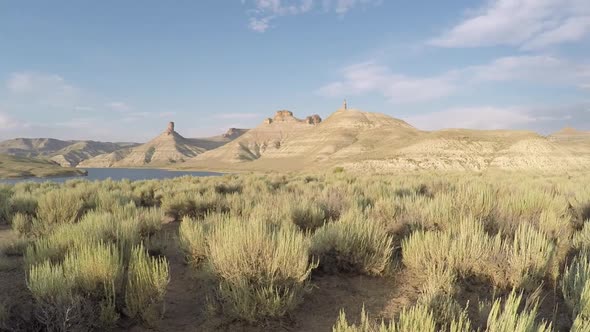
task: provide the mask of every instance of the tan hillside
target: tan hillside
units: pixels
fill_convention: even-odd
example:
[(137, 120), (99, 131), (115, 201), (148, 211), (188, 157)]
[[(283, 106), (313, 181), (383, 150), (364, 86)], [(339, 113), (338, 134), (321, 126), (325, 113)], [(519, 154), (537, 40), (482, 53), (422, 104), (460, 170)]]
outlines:
[(11, 178), (34, 177), (70, 176), (81, 175), (86, 175), (84, 171), (73, 168), (65, 168), (51, 161), (42, 159), (18, 156), (13, 156), (4, 154), (0, 154), (0, 179)]
[(17, 138), (0, 142), (0, 153), (16, 156), (25, 157), (37, 157), (49, 159), (56, 162), (64, 167), (75, 167), (83, 160), (91, 158), (95, 156), (115, 151), (127, 146), (134, 146), (134, 143), (118, 143), (87, 141), (65, 141), (48, 138)]
[(209, 138), (195, 139), (190, 139), (184, 137), (174, 130), (174, 124), (172, 121), (166, 130), (158, 136), (147, 143), (134, 147), (117, 150), (110, 153), (96, 156), (79, 164), (79, 167), (128, 167), (151, 166), (162, 166), (182, 162), (204, 152), (209, 149), (215, 149), (238, 137), (248, 131), (245, 129), (230, 128), (225, 134)]
[(533, 169), (548, 170), (588, 168), (590, 164), (590, 154), (580, 154), (554, 140), (529, 131), (507, 130), (480, 130), (450, 129), (430, 132), (418, 130), (405, 122), (386, 115), (342, 108), (331, 115), (324, 121), (311, 125), (305, 121), (294, 118), (291, 113), (278, 112), (272, 121), (268, 120), (239, 139), (227, 145), (200, 155), (179, 167), (185, 168), (255, 170), (283, 170), (324, 169), (328, 167), (341, 166), (354, 171), (383, 173), (424, 169), (447, 170), (484, 170), (489, 168), (510, 169)]
[(261, 125), (255, 128), (250, 130), (235, 140), (219, 148), (207, 152), (197, 157), (196, 160), (215, 161), (219, 163), (234, 163), (257, 160), (263, 156), (270, 155), (276, 152), (282, 148), (283, 143), (287, 142), (290, 138), (299, 136), (310, 131), (316, 126), (321, 123), (321, 118), (316, 115), (310, 116), (303, 120), (294, 117), (292, 112), (284, 110), (276, 111), (275, 117), (265, 119)]

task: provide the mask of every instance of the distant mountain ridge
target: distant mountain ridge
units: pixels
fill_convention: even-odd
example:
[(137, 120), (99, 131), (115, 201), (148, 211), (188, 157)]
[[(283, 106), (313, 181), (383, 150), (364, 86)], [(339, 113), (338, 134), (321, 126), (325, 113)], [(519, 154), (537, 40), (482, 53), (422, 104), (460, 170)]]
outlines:
[(118, 143), (77, 140), (66, 141), (50, 138), (16, 138), (0, 142), (0, 153), (13, 156), (49, 159), (59, 164), (63, 167), (74, 167), (84, 160), (101, 154), (113, 152), (122, 148), (138, 145), (135, 143)]
[(184, 137), (175, 131), (175, 124), (171, 121), (166, 130), (156, 137), (148, 142), (140, 145), (128, 148), (116, 150), (112, 152), (99, 155), (81, 162), (77, 167), (138, 167), (145, 166), (160, 167), (183, 162), (208, 150), (217, 148), (238, 137), (245, 133), (248, 130), (242, 129), (231, 128), (225, 134), (209, 138), (193, 139)]

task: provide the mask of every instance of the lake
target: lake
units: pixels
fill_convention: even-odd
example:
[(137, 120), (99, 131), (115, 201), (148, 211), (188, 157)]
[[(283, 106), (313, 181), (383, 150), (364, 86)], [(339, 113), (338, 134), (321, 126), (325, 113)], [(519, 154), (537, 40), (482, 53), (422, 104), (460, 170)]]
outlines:
[(164, 179), (185, 176), (195, 176), (199, 177), (208, 176), (219, 176), (223, 175), (222, 173), (195, 171), (172, 171), (161, 169), (149, 169), (141, 168), (137, 169), (123, 168), (83, 168), (88, 172), (87, 176), (60, 177), (38, 178), (33, 177), (29, 178), (15, 179), (0, 179), (0, 183), (9, 184), (13, 184), (21, 182), (43, 182), (50, 181), (59, 183), (74, 179), (82, 179), (90, 181), (111, 179), (114, 180), (124, 180), (122, 179), (137, 180)]

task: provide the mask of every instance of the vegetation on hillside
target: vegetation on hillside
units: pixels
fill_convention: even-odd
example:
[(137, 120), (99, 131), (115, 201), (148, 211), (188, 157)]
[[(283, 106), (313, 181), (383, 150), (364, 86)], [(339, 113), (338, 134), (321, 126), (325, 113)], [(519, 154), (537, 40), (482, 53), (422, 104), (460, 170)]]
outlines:
[(84, 175), (86, 171), (72, 168), (66, 168), (62, 167), (56, 163), (47, 160), (24, 157), (21, 157), (5, 155), (0, 154), (0, 179), (12, 178), (35, 177), (73, 176), (80, 175)]
[[(393, 304), (376, 307), (370, 298), (344, 306), (347, 297), (356, 296), (350, 289), (338, 295), (328, 327), (312, 326), (312, 330), (341, 332), (400, 331), (589, 331), (590, 323), (590, 177), (585, 174), (555, 175), (526, 173), (416, 173), (407, 175), (358, 177), (329, 171), (326, 175), (232, 175), (208, 178), (186, 177), (155, 181), (88, 181), (76, 179), (63, 183), (23, 183), (0, 186), (0, 224), (10, 225), (15, 236), (0, 247), (0, 284), (13, 285), (9, 291), (0, 285), (0, 330), (98, 330), (135, 326), (170, 330), (166, 308), (182, 294), (193, 294), (195, 305), (181, 308), (185, 315), (196, 317), (186, 329), (213, 330), (233, 330), (245, 327), (255, 330), (306, 330), (301, 314), (305, 307), (314, 304), (314, 294), (330, 294), (330, 289), (322, 289), (323, 280), (387, 280), (391, 288), (415, 287), (417, 295), (404, 303), (391, 298)], [(391, 294), (392, 289), (381, 288), (378, 293)]]

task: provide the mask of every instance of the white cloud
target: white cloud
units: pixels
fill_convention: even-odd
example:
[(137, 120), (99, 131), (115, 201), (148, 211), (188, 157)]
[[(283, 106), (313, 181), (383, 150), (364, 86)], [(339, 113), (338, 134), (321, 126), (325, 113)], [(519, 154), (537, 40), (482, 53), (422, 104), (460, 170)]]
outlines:
[(590, 32), (590, 1), (586, 0), (490, 0), (486, 5), (440, 36), (430, 41), (432, 45), (444, 47), (470, 47), (504, 45), (518, 46), (524, 49), (540, 48), (561, 43), (579, 41), (586, 37)]
[(257, 113), (221, 113), (223, 114), (218, 114), (214, 116), (215, 118), (222, 119), (248, 119), (259, 118), (261, 115)]
[(453, 75), (451, 73), (439, 76), (422, 78), (410, 77), (394, 73), (384, 66), (370, 62), (367, 62), (346, 67), (342, 71), (343, 80), (331, 83), (319, 89), (319, 94), (330, 97), (344, 97), (348, 95), (359, 95), (373, 92), (377, 92), (381, 94), (391, 102), (396, 103), (418, 102), (435, 99), (446, 96), (452, 93), (456, 88)]
[(114, 111), (121, 112), (128, 112), (132, 110), (132, 107), (126, 103), (125, 102), (117, 101), (112, 101), (114, 102), (110, 102), (105, 105), (106, 106), (110, 109)]
[(551, 84), (569, 84), (581, 86), (590, 82), (590, 77), (588, 73), (590, 70), (590, 64), (577, 63), (551, 56), (537, 55), (539, 56), (515, 56), (499, 58), (485, 65), (479, 66), (474, 66), (469, 68), (470, 74), (476, 79), (483, 81), (508, 81), (513, 80), (530, 81)]
[(6, 114), (0, 112), (0, 129), (5, 130), (14, 128), (18, 126), (19, 122)]
[(20, 98), (24, 100), (34, 100), (40, 105), (50, 107), (69, 107), (74, 108), (79, 100), (82, 98), (82, 91), (69, 83), (62, 77), (58, 75), (30, 72), (18, 72), (10, 75), (6, 83), (6, 87), (12, 98)]
[(502, 108), (490, 106), (479, 106), (477, 107), (472, 107), (454, 108), (441, 111), (413, 116), (406, 118), (409, 123), (420, 129), (431, 130), (450, 128), (489, 129), (504, 129), (513, 128), (525, 125), (535, 121), (535, 119), (519, 108)]
[[(310, 12), (316, 8), (322, 8), (327, 12), (333, 12), (340, 15), (344, 14), (353, 8), (362, 5), (379, 5), (383, 0), (250, 0), (252, 1), (242, 0), (242, 4), (247, 4), (251, 7), (248, 11), (250, 16), (249, 23), (249, 28), (257, 32), (264, 32), (271, 27), (271, 22), (279, 17), (300, 15)], [(321, 6), (317, 4), (321, 2)]]
[(590, 116), (587, 103), (570, 105), (538, 106), (531, 105), (502, 107), (492, 106), (475, 106), (454, 108), (406, 117), (406, 121), (420, 129), (429, 130), (434, 130), (450, 128), (463, 128), (488, 130), (497, 129), (530, 129), (546, 134), (553, 132), (567, 126), (572, 126), (582, 130), (590, 130)]
[(499, 58), (483, 65), (459, 68), (436, 75), (424, 77), (415, 77), (393, 72), (389, 67), (372, 62), (365, 62), (346, 67), (341, 70), (341, 79), (325, 85), (318, 90), (319, 95), (329, 97), (341, 97), (378, 93), (393, 103), (413, 103), (439, 99), (453, 94), (468, 86), (487, 82), (502, 81), (525, 81), (547, 85), (583, 87), (590, 85), (590, 64), (581, 64), (550, 56), (514, 56)]

